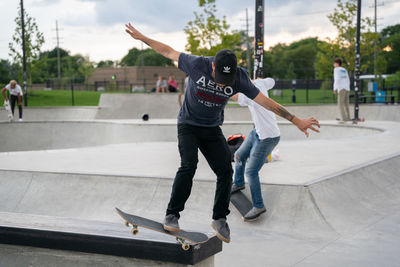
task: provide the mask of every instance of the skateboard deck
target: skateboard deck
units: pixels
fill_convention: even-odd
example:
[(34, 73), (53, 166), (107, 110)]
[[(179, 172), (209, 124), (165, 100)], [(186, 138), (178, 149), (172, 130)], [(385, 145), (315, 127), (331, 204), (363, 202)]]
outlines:
[(251, 201), (246, 197), (242, 191), (238, 191), (236, 192), (231, 194), (231, 198), (230, 200), (234, 206), (239, 212), (242, 216), (242, 218), (245, 222), (245, 220), (244, 216), (251, 210), (253, 206)]
[(9, 101), (4, 101), (4, 105), (6, 112), (7, 110), (8, 120), (11, 122), (13, 118), (13, 116), (10, 105)]
[[(365, 118), (363, 117), (359, 118), (357, 121), (355, 118), (351, 119), (351, 121), (353, 124), (357, 124), (359, 122), (365, 122)], [(340, 118), (336, 118), (337, 121), (344, 123)]]
[(365, 118), (363, 117), (359, 118), (358, 120), (354, 119), (352, 119), (352, 123), (354, 124), (358, 124), (358, 122), (365, 122)]
[(115, 208), (117, 212), (125, 221), (125, 225), (129, 227), (131, 224), (132, 228), (131, 232), (134, 236), (139, 233), (138, 227), (142, 227), (165, 234), (170, 235), (175, 237), (177, 241), (181, 244), (183, 249), (186, 250), (190, 249), (190, 246), (194, 246), (205, 242), (209, 239), (207, 235), (203, 233), (197, 232), (193, 232), (182, 230), (178, 232), (173, 232), (167, 231), (163, 228), (163, 224), (159, 222), (135, 215), (123, 212), (121, 209)]

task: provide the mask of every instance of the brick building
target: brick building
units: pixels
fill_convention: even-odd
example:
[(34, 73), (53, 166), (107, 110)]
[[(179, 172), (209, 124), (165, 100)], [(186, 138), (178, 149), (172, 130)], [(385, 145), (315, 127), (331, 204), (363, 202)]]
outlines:
[(109, 67), (99, 68), (96, 69), (86, 83), (94, 84), (95, 90), (113, 89), (120, 90), (130, 90), (133, 88), (139, 90), (145, 88), (146, 91), (149, 91), (156, 86), (156, 82), (159, 75), (163, 76), (167, 80), (170, 75), (174, 76), (178, 83), (178, 88), (183, 88), (183, 82), (186, 76), (184, 72), (175, 67), (146, 66), (142, 67), (138, 66), (130, 66), (132, 67), (107, 68)]

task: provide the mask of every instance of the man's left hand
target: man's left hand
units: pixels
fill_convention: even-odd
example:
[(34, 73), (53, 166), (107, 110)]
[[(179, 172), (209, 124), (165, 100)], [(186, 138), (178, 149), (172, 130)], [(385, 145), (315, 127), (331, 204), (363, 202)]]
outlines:
[(320, 125), (318, 120), (312, 117), (307, 119), (300, 119), (296, 117), (295, 117), (292, 122), (308, 137), (309, 137), (308, 129), (310, 129), (314, 131), (319, 133), (320, 132), (317, 128), (313, 127), (316, 126), (320, 129)]

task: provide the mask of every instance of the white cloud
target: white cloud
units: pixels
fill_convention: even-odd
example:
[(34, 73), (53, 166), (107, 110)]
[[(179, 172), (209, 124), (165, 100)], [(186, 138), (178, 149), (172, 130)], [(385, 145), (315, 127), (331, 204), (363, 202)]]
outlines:
[[(132, 40), (124, 31), (124, 23), (131, 22), (146, 35), (170, 45), (179, 51), (183, 51), (186, 43), (186, 37), (183, 30), (187, 22), (194, 19), (193, 11), (200, 11), (197, 0), (186, 1), (176, 0), (161, 1), (125, 0), (24, 0), (25, 8), (30, 15), (36, 18), (40, 31), (44, 32), (46, 42), (42, 49), (47, 50), (55, 48), (55, 20), (59, 22), (61, 41), (61, 47), (72, 52), (90, 56), (91, 60), (98, 61), (104, 59), (120, 60), (133, 46), (140, 48), (140, 42)], [(299, 1), (291, 0), (267, 0), (266, 4), (265, 25), (265, 40), (267, 47), (280, 42), (289, 43), (293, 41), (312, 36), (322, 39), (328, 36), (332, 37), (336, 32), (325, 15), (333, 11), (337, 1), (333, 0), (320, 1), (306, 0)], [(254, 0), (216, 0), (218, 16), (226, 15), (228, 22), (233, 30), (245, 30), (245, 9), (248, 8), (250, 23), (250, 34), (254, 33)], [(2, 14), (0, 18), (0, 58), (8, 58), (8, 45), (14, 32), (15, 26), (14, 19), (17, 15), (18, 0), (1, 0), (0, 7)], [(400, 2), (391, 1), (378, 8), (378, 15), (384, 18), (379, 29), (389, 25), (400, 23), (398, 16), (400, 12)], [(370, 6), (373, 1), (363, 1), (362, 16), (372, 16), (373, 10)]]

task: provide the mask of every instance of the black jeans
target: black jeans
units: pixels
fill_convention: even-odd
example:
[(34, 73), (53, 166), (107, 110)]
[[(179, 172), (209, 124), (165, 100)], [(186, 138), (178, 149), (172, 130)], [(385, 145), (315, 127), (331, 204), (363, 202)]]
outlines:
[[(18, 102), (18, 96), (12, 95), (10, 95), (10, 104), (12, 112), (13, 116), (14, 115), (15, 103)], [(22, 102), (21, 105), (18, 105), (19, 113), (19, 118), (22, 119)]]
[(231, 154), (224, 136), (219, 126), (213, 127), (202, 127), (185, 124), (178, 124), (178, 137), (179, 149), (181, 160), (181, 165), (176, 174), (172, 189), (172, 191), (166, 214), (175, 214), (179, 219), (179, 212), (183, 211), (185, 203), (190, 195), (191, 191), (193, 178), (197, 167), (198, 159), (198, 148), (207, 160), (208, 164), (217, 176), (217, 182), (214, 201), (213, 214), (213, 219), (225, 218), (229, 213), (230, 192), (232, 184), (232, 177), (233, 171), (231, 163)]

